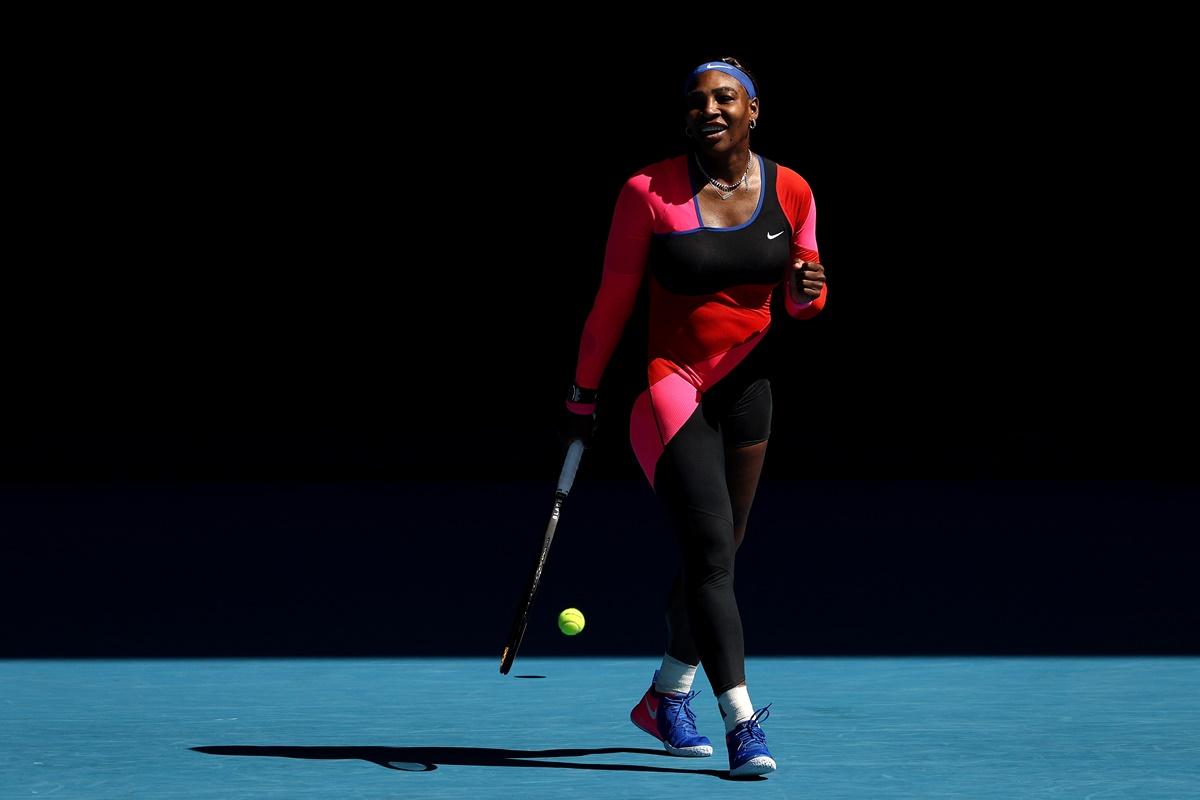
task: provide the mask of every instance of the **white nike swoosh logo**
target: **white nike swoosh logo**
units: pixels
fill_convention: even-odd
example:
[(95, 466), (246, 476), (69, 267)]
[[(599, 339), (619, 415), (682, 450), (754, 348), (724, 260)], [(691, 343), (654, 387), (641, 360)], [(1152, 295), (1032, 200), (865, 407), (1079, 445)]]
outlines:
[(723, 63), (719, 64), (714, 64), (710, 63), (705, 65), (705, 69), (718, 69), (727, 66), (727, 65)]
[(646, 698), (644, 702), (646, 709), (649, 714), (650, 718), (656, 720), (656, 711), (652, 709), (649, 702), (649, 698)]
[(776, 238), (781, 235), (782, 235), (783, 231), (780, 231), (780, 232), (773, 234), (768, 233), (767, 236), (768, 239), (772, 239)]

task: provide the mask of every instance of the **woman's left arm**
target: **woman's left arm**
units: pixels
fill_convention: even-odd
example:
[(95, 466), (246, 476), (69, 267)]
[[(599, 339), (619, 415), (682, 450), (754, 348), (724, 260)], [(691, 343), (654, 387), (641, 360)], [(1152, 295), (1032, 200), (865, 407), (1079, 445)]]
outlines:
[(787, 196), (790, 201), (787, 207), (792, 211), (789, 215), (795, 231), (791, 245), (792, 264), (785, 281), (785, 307), (789, 315), (796, 319), (808, 319), (820, 312), (826, 302), (828, 291), (816, 241), (816, 206), (810, 187), (800, 176), (789, 170), (780, 170)]

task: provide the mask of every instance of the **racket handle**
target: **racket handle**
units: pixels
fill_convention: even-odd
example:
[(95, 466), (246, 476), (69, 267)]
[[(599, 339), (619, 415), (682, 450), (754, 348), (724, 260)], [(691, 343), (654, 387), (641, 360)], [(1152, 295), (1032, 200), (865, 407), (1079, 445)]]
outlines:
[(583, 440), (575, 439), (570, 442), (557, 486), (557, 492), (565, 496), (569, 493), (574, 481), (584, 448)]

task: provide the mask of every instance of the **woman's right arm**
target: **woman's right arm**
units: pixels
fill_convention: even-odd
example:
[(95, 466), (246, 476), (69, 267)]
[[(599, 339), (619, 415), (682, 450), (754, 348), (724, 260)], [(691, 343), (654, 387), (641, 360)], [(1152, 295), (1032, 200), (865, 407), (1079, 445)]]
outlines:
[[(629, 179), (622, 188), (617, 200), (607, 242), (600, 286), (582, 332), (574, 385), (594, 394), (635, 304), (644, 274), (649, 246), (653, 233), (654, 213), (649, 201), (649, 176), (640, 173)], [(591, 413), (594, 409), (594, 397), (591, 403), (571, 403), (574, 413)]]

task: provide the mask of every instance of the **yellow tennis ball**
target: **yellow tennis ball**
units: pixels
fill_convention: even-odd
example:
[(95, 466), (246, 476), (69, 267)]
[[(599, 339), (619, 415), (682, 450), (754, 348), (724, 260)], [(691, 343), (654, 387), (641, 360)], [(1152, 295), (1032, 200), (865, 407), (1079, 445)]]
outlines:
[(577, 608), (569, 608), (562, 611), (558, 617), (558, 626), (563, 633), (569, 636), (573, 636), (582, 631), (585, 625), (585, 620), (583, 615)]

